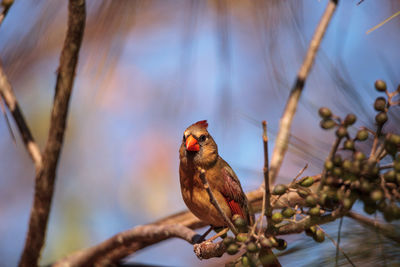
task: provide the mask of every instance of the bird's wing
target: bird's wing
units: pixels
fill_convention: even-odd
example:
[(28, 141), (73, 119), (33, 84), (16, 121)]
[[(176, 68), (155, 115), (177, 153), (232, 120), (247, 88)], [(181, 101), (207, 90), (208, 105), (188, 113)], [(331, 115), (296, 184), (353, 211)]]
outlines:
[(246, 197), (242, 189), (239, 181), (236, 175), (227, 163), (221, 170), (224, 183), (222, 190), (222, 194), (226, 200), (231, 210), (232, 214), (238, 214), (250, 222), (249, 217)]

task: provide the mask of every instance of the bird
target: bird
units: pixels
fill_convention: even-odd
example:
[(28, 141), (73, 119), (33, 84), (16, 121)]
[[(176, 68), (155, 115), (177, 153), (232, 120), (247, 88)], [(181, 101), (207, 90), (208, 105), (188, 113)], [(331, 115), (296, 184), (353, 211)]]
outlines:
[[(221, 209), (231, 221), (235, 216), (239, 216), (244, 219), (247, 225), (252, 225), (254, 221), (254, 215), (251, 211), (248, 201), (237, 176), (231, 167), (218, 153), (218, 148), (215, 141), (208, 131), (208, 124), (206, 120), (202, 120), (190, 125), (184, 132), (182, 142), (179, 151), (179, 173), (182, 198), (189, 209), (193, 214), (201, 220), (211, 225), (210, 229), (220, 227), (226, 227), (227, 225), (223, 217), (211, 202), (210, 197), (201, 179), (200, 174), (205, 175), (207, 181), (210, 189)], [(282, 267), (270, 247), (266, 247), (261, 249), (260, 253), (267, 257), (267, 262), (262, 266), (275, 267)]]
[(180, 163), (179, 168), (180, 181), (182, 197), (189, 210), (197, 217), (201, 220), (215, 227), (220, 227), (227, 226), (225, 221), (216, 208), (211, 204), (209, 195), (202, 182), (200, 176), (200, 170), (203, 169), (211, 191), (222, 210), (230, 219), (236, 214), (243, 218), (248, 225), (252, 224), (253, 220), (253, 216), (249, 210), (248, 201), (237, 176), (231, 167), (223, 158), (219, 156), (217, 144), (207, 130), (208, 124), (206, 120), (202, 120), (191, 125), (185, 130), (179, 152)]

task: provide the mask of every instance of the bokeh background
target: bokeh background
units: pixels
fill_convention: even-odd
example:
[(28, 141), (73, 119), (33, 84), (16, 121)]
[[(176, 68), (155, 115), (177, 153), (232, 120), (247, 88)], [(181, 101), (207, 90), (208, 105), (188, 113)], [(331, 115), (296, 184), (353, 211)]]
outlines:
[[(184, 129), (194, 122), (205, 119), (209, 120), (209, 130), (219, 146), (220, 153), (236, 171), (246, 191), (256, 189), (262, 181), (263, 156), (261, 134), (261, 120), (268, 120), (271, 151), (284, 105), (315, 28), (327, 4), (327, 0), (281, 1), (275, 0), (233, 1), (223, 0), (217, 1), (87, 0), (88, 17), (70, 109), (66, 137), (60, 161), (46, 243), (41, 263), (48, 264), (72, 252), (95, 244), (121, 231), (185, 209), (180, 193), (178, 173), (178, 150)], [(292, 129), (291, 145), (278, 179), (279, 184), (290, 181), (306, 163), (310, 165), (304, 174), (318, 174), (334, 134), (320, 129), (317, 111), (320, 106), (328, 106), (339, 116), (352, 112), (358, 115), (358, 121), (351, 131), (355, 132), (360, 125), (373, 127), (374, 115), (372, 105), (378, 93), (372, 88), (375, 79), (385, 79), (392, 91), (400, 83), (400, 16), (370, 34), (365, 32), (399, 10), (400, 1), (365, 1), (358, 5), (356, 0), (341, 1), (326, 34), (302, 96)], [(61, 0), (43, 1), (20, 0), (15, 2), (0, 29), (0, 57), (34, 136), (42, 148), (46, 140), (59, 57), (66, 29), (67, 3)], [(17, 143), (13, 143), (4, 118), (0, 119), (0, 265), (15, 267), (23, 247), (33, 195), (34, 167), (17, 133)], [(345, 218), (342, 234), (342, 247), (357, 264), (367, 266), (395, 263), (399, 259), (400, 249), (385, 238)], [(228, 258), (199, 261), (192, 252), (192, 246), (181, 240), (170, 240), (139, 252), (128, 261), (165, 266), (221, 266)], [(306, 266), (334, 264), (335, 246), (328, 240), (318, 245), (303, 234), (288, 236), (288, 250), (279, 254), (283, 266)], [(394, 110), (390, 127), (399, 133), (399, 109)], [(338, 222), (323, 226), (336, 239)], [(341, 254), (340, 265), (348, 264)]]

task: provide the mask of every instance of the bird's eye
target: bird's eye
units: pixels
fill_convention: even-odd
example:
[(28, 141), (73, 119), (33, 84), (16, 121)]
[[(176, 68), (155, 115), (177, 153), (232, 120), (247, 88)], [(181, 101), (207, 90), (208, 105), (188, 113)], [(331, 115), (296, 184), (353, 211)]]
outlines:
[(186, 139), (185, 133), (183, 136), (183, 141), (187, 140)]
[(199, 138), (199, 141), (202, 142), (206, 140), (206, 136), (205, 135), (201, 135)]

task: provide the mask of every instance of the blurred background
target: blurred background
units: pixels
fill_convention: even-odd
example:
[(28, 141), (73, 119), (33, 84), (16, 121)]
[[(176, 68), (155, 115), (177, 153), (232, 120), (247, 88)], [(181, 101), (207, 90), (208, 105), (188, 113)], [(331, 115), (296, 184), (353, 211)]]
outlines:
[[(234, 168), (246, 191), (256, 189), (262, 181), (263, 151), (261, 135), (261, 120), (268, 121), (271, 153), (279, 122), (289, 91), (304, 57), (308, 44), (328, 1), (228, 0), (213, 1), (87, 0), (87, 23), (70, 107), (66, 137), (59, 165), (53, 204), (41, 264), (48, 264), (72, 252), (95, 244), (119, 232), (185, 209), (180, 193), (178, 170), (178, 151), (185, 128), (196, 121), (205, 119), (209, 120), (209, 130), (219, 146), (220, 155)], [(359, 116), (356, 125), (350, 130), (354, 133), (361, 124), (373, 128), (375, 114), (372, 105), (378, 94), (372, 87), (376, 79), (385, 79), (390, 90), (395, 90), (400, 82), (400, 16), (370, 34), (366, 31), (400, 10), (400, 1), (364, 1), (359, 5), (354, 1), (341, 1), (326, 34), (302, 96), (292, 129), (291, 145), (278, 179), (278, 183), (287, 183), (308, 163), (305, 175), (319, 173), (335, 133), (320, 130), (317, 111), (320, 106), (329, 106), (339, 117), (351, 112)], [(15, 2), (0, 29), (0, 57), (34, 136), (42, 149), (46, 141), (60, 52), (66, 31), (67, 1), (35, 1), (19, 0)], [(0, 265), (15, 267), (23, 247), (33, 195), (34, 168), (12, 121), (12, 126), (17, 135), (17, 143), (13, 144), (5, 119), (0, 117)], [(400, 257), (400, 248), (375, 232), (361, 226), (345, 217), (341, 246), (357, 265), (370, 266), (395, 264)], [(169, 240), (139, 252), (127, 260), (146, 264), (169, 266), (219, 266), (227, 261), (228, 257), (200, 262), (192, 251), (192, 246), (182, 240)], [(336, 247), (328, 240), (319, 245), (303, 234), (285, 237), (289, 248), (279, 255), (283, 266), (334, 265)], [(391, 126), (398, 134), (400, 122), (399, 108), (391, 113)], [(336, 239), (338, 221), (322, 227)], [(347, 261), (340, 254), (340, 265), (348, 265)]]

